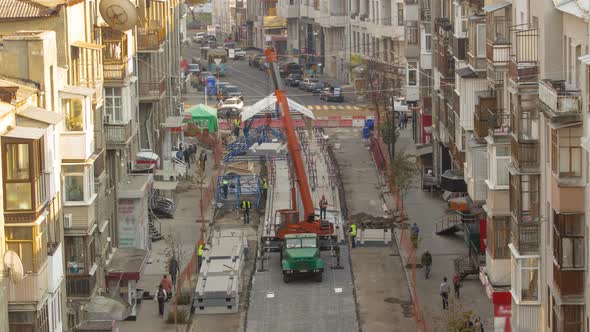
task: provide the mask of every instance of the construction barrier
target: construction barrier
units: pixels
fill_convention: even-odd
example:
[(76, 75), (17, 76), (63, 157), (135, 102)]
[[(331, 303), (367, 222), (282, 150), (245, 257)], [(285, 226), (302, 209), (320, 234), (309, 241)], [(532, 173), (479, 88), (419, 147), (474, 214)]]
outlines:
[(211, 134), (208, 129), (202, 129), (198, 128), (195, 124), (188, 124), (185, 130), (185, 136), (193, 137), (197, 139), (205, 147), (210, 150), (214, 150), (219, 142), (219, 138), (215, 135)]
[[(362, 128), (365, 124), (365, 120), (375, 118), (372, 116), (330, 116), (326, 118), (318, 118), (308, 121), (301, 119), (292, 120), (295, 127), (307, 127), (308, 125), (315, 127), (329, 127), (336, 128), (340, 127), (349, 128), (353, 127)], [(232, 125), (226, 120), (218, 119), (218, 127), (223, 130), (228, 130), (232, 128)], [(253, 128), (264, 125), (267, 123), (265, 119), (254, 119), (252, 125)], [(273, 128), (278, 128), (282, 127), (281, 121), (277, 119), (273, 119), (269, 125)]]

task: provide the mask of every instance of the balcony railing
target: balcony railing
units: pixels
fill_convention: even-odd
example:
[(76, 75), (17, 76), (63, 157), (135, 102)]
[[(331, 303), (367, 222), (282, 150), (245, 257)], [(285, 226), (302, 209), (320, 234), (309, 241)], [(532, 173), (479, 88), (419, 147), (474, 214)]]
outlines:
[(582, 106), (581, 92), (573, 90), (569, 91), (565, 88), (565, 81), (554, 81), (546, 79), (539, 82), (539, 100), (549, 108), (556, 115), (576, 113), (581, 112)]
[(80, 276), (72, 275), (67, 275), (66, 280), (66, 288), (68, 296), (75, 297), (90, 297), (94, 291), (96, 284), (96, 274), (91, 275), (84, 275)]
[(504, 109), (488, 109), (488, 135), (493, 136), (505, 135), (509, 134), (511, 130), (511, 126), (510, 122), (511, 118), (510, 113)]
[(492, 88), (497, 90), (501, 90), (501, 88), (504, 84), (504, 72), (498, 70), (493, 66), (488, 64), (487, 69), (487, 79)]
[(540, 240), (541, 236), (541, 222), (529, 222), (531, 223), (516, 222), (513, 218), (511, 228), (511, 238), (513, 246), (516, 248), (521, 255), (528, 254), (535, 254), (539, 253)]
[[(37, 273), (29, 273), (18, 283), (13, 283), (10, 287), (14, 289), (8, 293), (8, 302), (36, 302), (41, 300), (47, 289), (48, 281), (48, 270), (46, 265)], [(44, 254), (42, 251), (38, 254)]]
[(158, 22), (151, 21), (150, 27), (146, 28), (138, 28), (137, 44), (139, 51), (158, 51), (165, 40), (165, 28)]
[(159, 80), (144, 82), (139, 81), (139, 94), (140, 100), (159, 100), (163, 96), (166, 91), (166, 80), (164, 76)]
[(129, 121), (128, 123), (124, 124), (115, 124), (105, 123), (104, 130), (105, 128), (105, 138), (107, 147), (114, 147), (124, 145), (126, 145), (133, 136), (133, 121)]
[(540, 164), (540, 150), (538, 142), (528, 143), (523, 143), (518, 141), (513, 137), (511, 142), (511, 146), (512, 160), (518, 168), (524, 169), (531, 168), (538, 168)]
[(127, 71), (126, 61), (122, 59), (116, 60), (118, 59), (104, 59), (103, 72), (105, 82), (117, 82), (122, 81), (126, 78), (127, 74), (126, 69)]
[(527, 24), (523, 25), (512, 26), (510, 30), (511, 36), (511, 55), (509, 65), (509, 74), (511, 79), (516, 83), (535, 83), (538, 79), (538, 74), (539, 70), (538, 65), (538, 56), (539, 32), (538, 28), (534, 28)]
[(486, 20), (486, 54), (488, 60), (496, 65), (501, 64), (507, 64), (510, 58), (511, 45), (510, 38), (510, 32), (509, 28), (511, 24), (511, 19), (503, 16), (496, 16), (495, 13), (488, 13)]
[(569, 295), (583, 295), (584, 291), (584, 270), (563, 270), (555, 264), (553, 264), (553, 276), (554, 282), (562, 296)]
[(496, 97), (492, 96), (483, 96), (479, 98), (479, 102), (476, 106), (474, 114), (474, 132), (477, 138), (482, 139), (488, 135), (489, 123), (488, 117), (489, 115), (488, 109), (495, 109), (496, 105)]

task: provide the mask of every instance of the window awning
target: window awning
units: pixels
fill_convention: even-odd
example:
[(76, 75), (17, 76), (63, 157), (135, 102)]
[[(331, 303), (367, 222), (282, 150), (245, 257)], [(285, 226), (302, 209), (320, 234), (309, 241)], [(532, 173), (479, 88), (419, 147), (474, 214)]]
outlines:
[(588, 54), (578, 57), (578, 61), (579, 59), (583, 64), (590, 65), (590, 54)]
[(455, 72), (462, 78), (479, 78), (479, 75), (469, 67), (463, 67), (465, 68), (456, 69)]
[(57, 125), (59, 123), (63, 120), (63, 116), (57, 113), (45, 110), (45, 109), (33, 106), (30, 106), (21, 112), (16, 115), (21, 116), (31, 119), (53, 125)]
[(483, 11), (487, 13), (493, 12), (511, 5), (511, 2), (502, 2), (498, 3), (492, 4), (482, 7)]
[(91, 88), (72, 86), (67, 85), (65, 86), (59, 90), (61, 92), (59, 93), (64, 93), (73, 95), (82, 96), (91, 96), (94, 94), (95, 90)]
[(31, 140), (38, 140), (46, 133), (46, 129), (17, 126), (10, 131), (3, 135), (3, 137), (14, 138), (26, 139)]
[(148, 255), (148, 251), (147, 250), (131, 248), (119, 248), (114, 254), (107, 273), (107, 279), (112, 280), (133, 280), (138, 281), (142, 273), (146, 263)]
[(105, 46), (98, 44), (87, 42), (81, 41), (77, 41), (75, 42), (71, 45), (75, 47), (82, 48), (96, 50), (102, 50)]

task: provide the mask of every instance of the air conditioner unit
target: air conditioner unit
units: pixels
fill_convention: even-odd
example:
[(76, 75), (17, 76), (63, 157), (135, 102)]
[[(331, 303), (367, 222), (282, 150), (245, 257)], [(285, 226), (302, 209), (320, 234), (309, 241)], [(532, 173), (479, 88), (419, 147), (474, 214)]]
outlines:
[(111, 123), (111, 115), (109, 114), (104, 114), (104, 123)]
[(64, 229), (70, 229), (72, 226), (73, 221), (72, 214), (70, 213), (65, 213), (64, 216)]

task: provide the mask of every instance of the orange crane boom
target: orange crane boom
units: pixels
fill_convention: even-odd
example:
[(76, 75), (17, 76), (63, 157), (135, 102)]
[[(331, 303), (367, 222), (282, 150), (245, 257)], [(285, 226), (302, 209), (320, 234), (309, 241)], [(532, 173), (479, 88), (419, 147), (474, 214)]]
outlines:
[(287, 98), (285, 91), (281, 89), (279, 72), (277, 67), (276, 58), (276, 52), (271, 48), (267, 48), (265, 52), (274, 86), (280, 113), (281, 120), (287, 141), (288, 151), (292, 161), (297, 184), (300, 193), (304, 211), (304, 215), (309, 222), (315, 220), (315, 211), (311, 194), (303, 162), (299, 145), (294, 126), (292, 121)]

